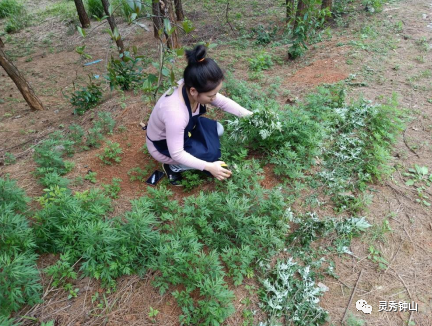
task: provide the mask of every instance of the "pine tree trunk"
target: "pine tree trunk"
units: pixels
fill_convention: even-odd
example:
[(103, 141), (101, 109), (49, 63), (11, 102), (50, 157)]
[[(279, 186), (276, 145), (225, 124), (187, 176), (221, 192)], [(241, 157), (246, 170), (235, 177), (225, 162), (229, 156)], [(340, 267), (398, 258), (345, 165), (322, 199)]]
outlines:
[(161, 40), (166, 43), (168, 47), (172, 49), (180, 46), (178, 38), (178, 32), (176, 28), (172, 31), (170, 35), (167, 34), (168, 31), (165, 30), (164, 20), (167, 19), (170, 21), (171, 27), (174, 27), (176, 20), (172, 0), (153, 0), (153, 4), (152, 9), (153, 13), (154, 33), (155, 37)]
[(35, 94), (32, 88), (25, 79), (24, 77), (13, 64), (8, 58), (0, 46), (0, 66), (2, 66), (11, 79), (12, 79), (20, 91), (30, 108), (37, 110), (45, 110), (41, 102)]
[(333, 0), (322, 0), (322, 6), (321, 8), (323, 9), (328, 8), (331, 12), (332, 8)]
[(88, 16), (85, 10), (82, 0), (74, 0), (77, 10), (80, 22), (83, 28), (91, 27), (90, 26), (90, 21)]
[(163, 22), (162, 15), (163, 17), (163, 12), (162, 12), (159, 0), (153, 0), (152, 3), (152, 10), (153, 18), (152, 16), (154, 31), (154, 37), (158, 39), (160, 38), (159, 31), (162, 30), (163, 32)]
[(180, 0), (174, 0), (175, 6), (176, 18), (177, 16), (177, 21), (183, 21), (184, 19), (184, 14), (182, 6), (182, 1)]
[(307, 9), (306, 0), (299, 0), (297, 6), (296, 16), (293, 29), (294, 30), (296, 29), (298, 25), (298, 21), (301, 19), (303, 19), (303, 17)]
[[(109, 0), (101, 0), (103, 5), (104, 10), (105, 14), (109, 17), (107, 19), (111, 29), (112, 33), (115, 34), (115, 30), (119, 31), (118, 30), (115, 21), (114, 16), (111, 16), (109, 13), (109, 7), (110, 5)], [(123, 57), (124, 50), (124, 46), (120, 33), (117, 39), (115, 40), (118, 48), (118, 50), (122, 57)]]

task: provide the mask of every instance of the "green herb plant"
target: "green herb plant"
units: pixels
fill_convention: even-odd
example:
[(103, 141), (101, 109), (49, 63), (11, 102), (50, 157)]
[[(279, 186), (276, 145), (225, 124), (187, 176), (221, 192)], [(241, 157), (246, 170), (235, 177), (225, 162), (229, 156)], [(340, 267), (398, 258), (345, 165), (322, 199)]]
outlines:
[(101, 101), (102, 97), (102, 91), (100, 86), (90, 79), (90, 81), (85, 88), (84, 86), (79, 90), (75, 90), (70, 96), (70, 102), (74, 108), (74, 114), (83, 115), (87, 111), (95, 107)]
[(112, 165), (114, 163), (120, 163), (121, 161), (121, 156), (119, 155), (123, 154), (123, 152), (121, 148), (119, 143), (115, 143), (111, 141), (107, 141), (107, 147), (104, 148), (104, 152), (98, 156), (104, 163), (108, 165)]

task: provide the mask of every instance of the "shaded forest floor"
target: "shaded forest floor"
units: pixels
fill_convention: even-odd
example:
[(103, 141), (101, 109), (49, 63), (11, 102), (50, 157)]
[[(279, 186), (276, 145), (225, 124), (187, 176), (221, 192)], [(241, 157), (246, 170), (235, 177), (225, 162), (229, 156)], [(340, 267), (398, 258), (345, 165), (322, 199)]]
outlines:
[[(424, 0), (407, 0), (387, 3), (381, 13), (367, 14), (360, 5), (351, 13), (333, 25), (329, 33), (325, 33), (321, 42), (313, 44), (304, 56), (295, 61), (286, 61), (287, 45), (274, 44), (270, 47), (263, 47), (277, 62), (273, 68), (265, 71), (258, 82), (264, 87), (280, 84), (278, 99), (279, 103), (289, 103), (302, 98), (320, 84), (342, 82), (346, 85), (349, 98), (363, 97), (377, 103), (384, 103), (396, 93), (400, 107), (408, 109), (411, 118), (393, 151), (393, 160), (387, 163), (395, 168), (391, 177), (369, 187), (373, 198), (363, 215), (375, 226), (361, 238), (354, 240), (351, 247), (352, 257), (336, 258), (335, 272), (340, 279), (329, 278), (322, 281), (329, 289), (321, 300), (321, 306), (330, 312), (331, 324), (339, 326), (355, 285), (356, 291), (348, 310), (369, 325), (407, 325), (408, 321), (423, 326), (432, 325), (432, 216), (430, 208), (417, 202), (418, 193), (415, 187), (406, 185), (403, 173), (416, 164), (432, 169), (432, 28), (432, 2)], [(0, 158), (7, 152), (17, 156), (16, 164), (0, 167), (0, 177), (8, 174), (32, 197), (42, 196), (43, 190), (31, 173), (35, 166), (32, 157), (33, 147), (57, 129), (66, 129), (72, 123), (77, 123), (88, 129), (95, 117), (90, 111), (81, 117), (72, 115), (73, 110), (62, 94), (71, 92), (73, 83), (80, 85), (86, 82), (87, 75), (104, 75), (107, 59), (116, 52), (107, 33), (97, 27), (85, 41), (62, 19), (51, 17), (19, 33), (3, 37), (7, 52), (32, 85), (47, 109), (44, 113), (30, 110), (5, 72), (0, 69)], [(44, 304), (24, 308), (17, 316), (36, 316), (41, 320), (55, 320), (61, 325), (178, 325), (179, 308), (170, 294), (161, 296), (151, 284), (154, 275), (123, 277), (119, 279), (116, 293), (105, 294), (97, 281), (87, 278), (76, 281), (74, 286), (81, 289), (76, 299), (67, 299), (68, 294), (62, 290), (51, 288), (49, 278), (42, 274), (44, 289)], [(77, 153), (72, 159), (76, 165), (69, 178), (84, 177), (89, 170), (97, 172), (97, 184), (109, 182), (114, 176), (122, 179), (120, 197), (114, 201), (114, 216), (130, 209), (130, 200), (145, 195), (145, 183), (130, 182), (127, 173), (131, 168), (150, 164), (150, 159), (140, 150), (145, 142), (145, 134), (137, 123), (145, 121), (152, 108), (151, 103), (142, 100), (142, 94), (109, 92), (106, 86), (104, 100), (94, 111), (111, 112), (119, 127), (108, 139), (119, 143), (124, 150), (122, 164), (108, 167), (97, 158), (103, 148)], [(223, 11), (213, 10), (192, 0), (183, 2), (186, 14), (196, 25), (196, 39), (220, 44), (209, 53), (238, 79), (249, 80), (248, 59), (262, 49), (240, 45), (247, 40), (244, 30), (260, 23), (267, 25), (272, 18), (275, 26), (283, 26), (278, 8), (272, 7), (267, 15), (253, 16), (251, 8), (232, 8), (243, 15), (232, 22), (237, 29), (234, 33), (221, 19)], [(153, 33), (135, 24), (120, 23), (119, 28), (127, 44), (137, 46), (140, 52), (151, 59), (158, 55)], [(225, 325), (243, 325), (243, 299), (251, 295), (244, 285), (254, 285), (254, 280), (246, 280), (242, 286), (234, 287), (236, 312), (226, 321)], [(415, 301), (420, 311), (411, 313), (378, 312), (379, 301)], [(84, 60), (75, 52), (75, 47), (84, 44), (94, 60), (103, 59), (102, 63), (83, 67)], [(389, 266), (383, 271), (368, 257), (371, 244), (379, 250)], [(212, 190), (214, 185), (208, 183), (187, 193), (177, 188), (173, 189), (175, 199), (197, 194), (201, 189)], [(355, 303), (359, 299), (366, 300), (374, 309), (370, 316), (356, 310)], [(41, 269), (54, 263), (58, 257), (53, 255), (42, 255), (38, 264)], [(279, 179), (266, 168), (265, 186), (275, 186)], [(84, 190), (94, 186), (89, 182), (72, 186), (73, 190)], [(293, 207), (306, 211), (305, 198), (300, 198)], [(153, 321), (148, 314), (150, 307), (160, 312)], [(384, 221), (388, 221), (391, 232), (383, 232)], [(257, 298), (252, 296), (253, 308), (259, 311)], [(107, 300), (92, 300), (97, 292)], [(315, 206), (317, 213), (329, 213)], [(189, 35), (183, 42), (193, 44)], [(144, 24), (151, 27), (150, 21), (142, 20)], [(363, 276), (356, 285), (360, 271)], [(432, 195), (430, 186), (425, 193)], [(257, 312), (256, 321), (263, 313)]]

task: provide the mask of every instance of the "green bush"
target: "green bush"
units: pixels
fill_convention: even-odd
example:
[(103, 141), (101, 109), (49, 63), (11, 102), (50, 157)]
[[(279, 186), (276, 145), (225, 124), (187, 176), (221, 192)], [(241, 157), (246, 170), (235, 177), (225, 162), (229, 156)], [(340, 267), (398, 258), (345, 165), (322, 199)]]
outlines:
[(121, 159), (120, 155), (124, 153), (123, 152), (121, 148), (119, 143), (114, 143), (110, 141), (107, 142), (107, 147), (104, 148), (104, 152), (98, 156), (104, 163), (108, 165), (112, 165), (114, 161), (114, 163), (120, 163)]
[(42, 287), (39, 282), (40, 276), (36, 265), (37, 255), (29, 252), (25, 252), (11, 255), (3, 251), (0, 255), (0, 310), (4, 314), (8, 315), (11, 311), (16, 311), (24, 304), (33, 305), (40, 302), (40, 295), (42, 291)]
[(129, 90), (136, 86), (141, 85), (144, 79), (144, 76), (142, 72), (143, 68), (140, 64), (142, 60), (140, 56), (131, 57), (129, 52), (125, 50), (124, 57), (125, 55), (125, 60), (111, 58), (111, 59), (107, 67), (107, 74), (105, 77), (110, 83), (111, 90), (118, 86), (123, 90)]
[(0, 3), (0, 18), (4, 18), (21, 14), (23, 12), (24, 8), (22, 4), (15, 0), (2, 0)]
[(271, 57), (272, 56), (265, 52), (260, 52), (262, 53), (257, 54), (255, 58), (252, 58), (248, 59), (249, 64), (249, 68), (254, 71), (259, 71), (266, 70), (272, 67), (274, 64), (271, 58)]
[(36, 247), (33, 232), (29, 225), (28, 221), (26, 217), (15, 212), (13, 203), (2, 203), (0, 206), (0, 248), (3, 253), (10, 255), (16, 255), (19, 253), (33, 250)]
[(31, 200), (25, 194), (25, 193), (22, 189), (18, 187), (15, 180), (11, 180), (7, 174), (5, 178), (0, 178), (0, 203), (7, 205), (11, 209), (16, 212), (24, 212), (27, 207), (27, 203)]
[(49, 173), (55, 172), (59, 175), (63, 175), (70, 171), (73, 167), (73, 163), (62, 160), (65, 155), (72, 155), (74, 151), (74, 142), (66, 139), (60, 131), (58, 131), (49, 136), (51, 137), (38, 145), (35, 149), (34, 160), (39, 167), (36, 171), (36, 175), (42, 177)]
[(91, 81), (86, 87), (82, 87), (80, 90), (76, 90), (72, 95), (71, 93), (70, 102), (74, 108), (74, 114), (83, 115), (87, 111), (93, 108), (101, 101), (102, 97), (102, 91), (100, 86)]

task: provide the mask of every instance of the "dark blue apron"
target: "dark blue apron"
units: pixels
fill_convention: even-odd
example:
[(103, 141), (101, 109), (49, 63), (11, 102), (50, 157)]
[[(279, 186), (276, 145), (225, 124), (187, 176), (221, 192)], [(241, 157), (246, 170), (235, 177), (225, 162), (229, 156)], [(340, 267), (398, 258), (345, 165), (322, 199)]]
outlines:
[[(192, 112), (189, 99), (187, 95), (186, 87), (182, 86), (182, 94), (188, 110), (189, 116), (189, 121), (184, 131), (184, 150), (196, 158), (209, 162), (213, 162), (219, 160), (221, 156), (220, 143), (219, 137), (217, 131), (217, 125), (216, 121), (200, 116), (206, 113), (206, 106), (200, 105), (198, 115), (192, 116)], [(157, 150), (162, 154), (171, 158), (168, 148), (166, 139), (157, 141), (153, 141), (147, 137), (154, 145)]]

